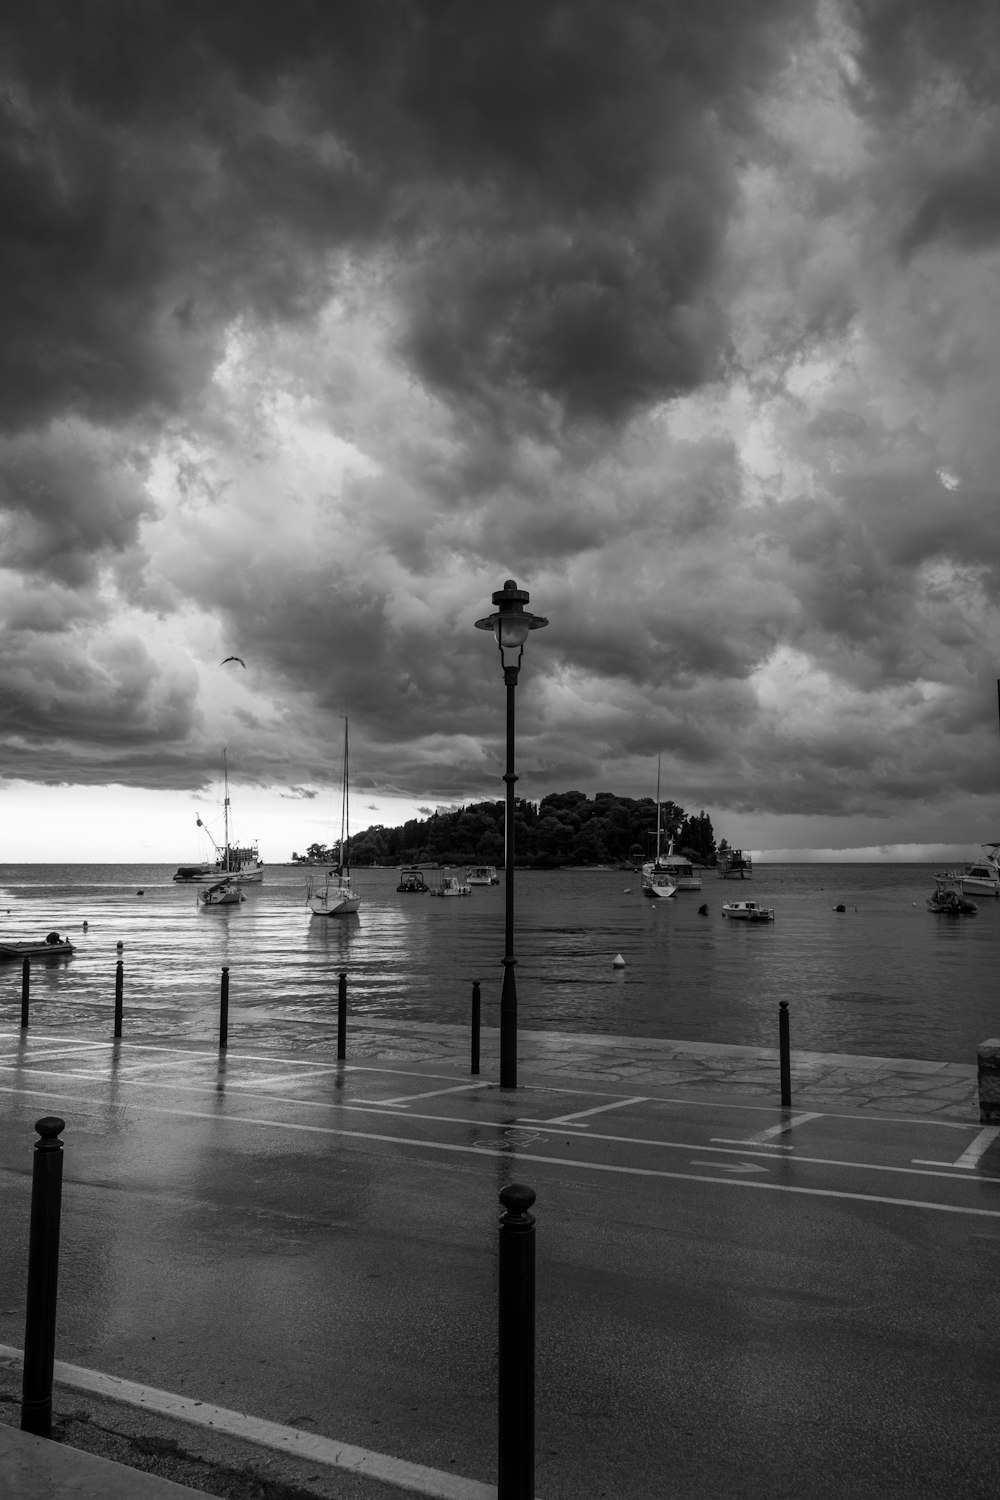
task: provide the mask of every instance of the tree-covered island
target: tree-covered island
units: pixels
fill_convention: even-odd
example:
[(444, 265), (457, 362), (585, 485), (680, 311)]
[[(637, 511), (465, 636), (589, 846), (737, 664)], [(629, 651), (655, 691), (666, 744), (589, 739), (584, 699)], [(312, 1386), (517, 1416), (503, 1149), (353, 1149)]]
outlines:
[[(515, 798), (515, 845), (517, 865), (546, 868), (570, 865), (636, 865), (655, 854), (657, 815), (653, 798), (634, 799), (598, 792), (592, 800), (579, 790), (546, 795), (539, 804)], [(350, 837), (350, 858), (354, 866), (421, 864), (434, 865), (503, 864), (505, 803), (500, 800), (473, 804), (392, 828), (376, 825)], [(661, 803), (664, 851), (673, 836), (675, 851), (702, 865), (715, 865), (718, 852), (710, 817), (703, 811), (691, 816), (670, 800)], [(339, 858), (338, 848), (312, 844), (305, 854), (292, 853), (294, 863), (329, 863)]]

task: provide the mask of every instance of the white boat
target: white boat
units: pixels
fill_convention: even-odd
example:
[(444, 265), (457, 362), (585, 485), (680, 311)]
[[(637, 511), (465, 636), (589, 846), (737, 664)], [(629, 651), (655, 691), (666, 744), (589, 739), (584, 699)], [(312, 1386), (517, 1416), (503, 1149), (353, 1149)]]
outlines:
[(197, 897), (199, 904), (207, 907), (226, 906), (239, 904), (245, 901), (246, 897), (241, 887), (234, 879), (224, 879), (213, 884), (200, 891)]
[(431, 889), (431, 894), (440, 897), (466, 897), (472, 895), (472, 888), (470, 884), (462, 882), (456, 877), (445, 875), (437, 885)]
[(208, 836), (216, 850), (216, 860), (180, 866), (172, 878), (174, 882), (194, 884), (218, 883), (223, 878), (240, 885), (262, 883), (264, 866), (255, 843), (250, 845), (231, 844), (229, 829), (229, 810), (228, 771), (227, 752), (223, 749), (224, 793), (223, 801), (224, 821), (224, 840), (221, 846), (217, 844), (200, 816), (195, 820)]
[(752, 877), (752, 858), (739, 849), (728, 849), (719, 854), (717, 867), (719, 879), (747, 879)]
[(774, 920), (774, 910), (760, 905), (754, 901), (726, 903), (722, 904), (722, 912), (724, 916), (730, 919), (752, 922), (766, 922)]
[(499, 885), (499, 877), (495, 867), (482, 865), (469, 868), (467, 872), (467, 882), (471, 885)]
[(306, 904), (314, 916), (329, 917), (349, 915), (358, 912), (361, 898), (352, 886), (350, 868), (349, 813), (349, 770), (348, 721), (345, 716), (343, 764), (341, 833), (338, 849), (338, 864), (321, 879), (310, 878), (307, 883)]
[(1000, 843), (982, 844), (983, 856), (981, 860), (967, 864), (959, 877), (962, 893), (1000, 898)]
[(964, 893), (962, 877), (953, 875), (936, 876), (935, 891), (926, 901), (927, 908), (932, 912), (949, 915), (969, 915), (977, 913), (979, 907)]
[(665, 864), (662, 849), (662, 825), (660, 791), (660, 756), (658, 758), (656, 803), (657, 809), (656, 854), (654, 859), (643, 864), (641, 874), (643, 895), (656, 899), (665, 899), (673, 896), (677, 888), (669, 869)]

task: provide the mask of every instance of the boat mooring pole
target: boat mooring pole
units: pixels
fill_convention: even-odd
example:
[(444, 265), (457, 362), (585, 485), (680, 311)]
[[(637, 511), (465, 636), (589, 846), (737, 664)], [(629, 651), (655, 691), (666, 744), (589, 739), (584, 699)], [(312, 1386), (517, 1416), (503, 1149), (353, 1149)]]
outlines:
[(40, 1138), (34, 1146), (29, 1237), (27, 1297), (23, 1366), (21, 1430), (49, 1439), (51, 1426), (63, 1154), (63, 1143), (58, 1138), (66, 1124), (58, 1117), (44, 1117), (36, 1122), (35, 1129)]
[(535, 1219), (529, 1211), (537, 1196), (530, 1187), (512, 1183), (498, 1194), (503, 1208), (499, 1236), (498, 1379), (498, 1500), (534, 1500), (535, 1402), (534, 1398), (535, 1354)]
[(339, 971), (338, 995), (337, 1040), (337, 1061), (346, 1059), (346, 1021), (347, 999), (347, 971)]
[(219, 1050), (227, 1049), (228, 1030), (229, 982), (229, 966), (223, 966), (221, 972), (220, 1007)]
[(781, 1107), (791, 1107), (791, 1091), (788, 1002), (783, 1001), (779, 1003), (779, 1050), (780, 1072)]
[(471, 1005), (471, 1075), (478, 1075), (480, 1071), (480, 1040), (481, 1000), (480, 981), (473, 981)]
[(119, 1040), (122, 1035), (123, 1001), (123, 962), (120, 958), (116, 963), (115, 992), (114, 1037)]
[(30, 957), (24, 956), (22, 963), (21, 1012), (21, 1029), (27, 1029), (29, 1024), (30, 967)]

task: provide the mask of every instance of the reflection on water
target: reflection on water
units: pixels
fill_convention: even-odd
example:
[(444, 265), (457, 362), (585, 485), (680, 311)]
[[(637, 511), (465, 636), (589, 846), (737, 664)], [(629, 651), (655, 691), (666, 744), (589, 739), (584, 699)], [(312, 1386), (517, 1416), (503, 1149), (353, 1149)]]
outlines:
[[(998, 1032), (993, 987), (1000, 944), (1000, 902), (982, 900), (976, 918), (933, 917), (923, 905), (933, 885), (933, 867), (764, 865), (756, 869), (751, 894), (776, 909), (775, 924), (751, 926), (722, 919), (721, 901), (745, 897), (748, 888), (708, 877), (702, 893), (682, 893), (666, 903), (645, 900), (628, 871), (517, 872), (516, 952), (520, 1023), (522, 1027), (776, 1046), (778, 1001), (790, 1003), (793, 1047), (974, 1062), (977, 1042)], [(124, 962), (126, 1033), (211, 1039), (216, 1034), (222, 967), (230, 969), (230, 1042), (239, 1036), (239, 1015), (272, 1025), (274, 1038), (301, 1047), (336, 1020), (338, 974), (347, 971), (351, 1014), (467, 1024), (473, 980), (481, 981), (484, 1025), (496, 1025), (503, 949), (503, 887), (478, 887), (467, 901), (398, 894), (394, 870), (358, 871), (361, 913), (336, 920), (311, 917), (304, 904), (304, 872), (276, 866), (238, 907), (200, 908), (194, 890), (171, 883), (172, 866), (0, 866), (0, 937), (34, 939), (57, 927), (78, 945), (72, 959), (35, 962), (31, 972), (32, 1028), (73, 1023), (85, 1031), (110, 1029), (117, 957)], [(18, 1026), (21, 976), (18, 962), (0, 965), (3, 1025)], [(611, 967), (618, 951), (626, 958), (624, 970)]]

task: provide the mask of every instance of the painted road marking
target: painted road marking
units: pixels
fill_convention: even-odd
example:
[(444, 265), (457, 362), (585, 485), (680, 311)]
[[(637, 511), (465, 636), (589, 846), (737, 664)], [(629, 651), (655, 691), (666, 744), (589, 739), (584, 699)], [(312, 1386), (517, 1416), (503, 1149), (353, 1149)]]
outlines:
[(821, 1113), (802, 1113), (784, 1120), (749, 1137), (736, 1141), (723, 1138), (712, 1138), (712, 1140), (723, 1144), (746, 1145), (769, 1145), (774, 1149), (793, 1150), (792, 1146), (774, 1141), (770, 1138), (789, 1134), (794, 1127), (812, 1120), (822, 1118)]
[(305, 1082), (336, 1076), (337, 1071), (335, 1067), (316, 1067), (312, 1072), (275, 1074), (256, 1077), (252, 1076), (244, 1080), (226, 1079), (226, 1087), (239, 1089), (245, 1091), (260, 1087), (278, 1084)]
[(473, 1090), (487, 1089), (493, 1086), (488, 1082), (473, 1082), (454, 1086), (449, 1088), (433, 1090), (405, 1096), (382, 1100), (374, 1100), (358, 1099), (354, 1102), (362, 1104), (382, 1106), (401, 1106), (417, 1100)]
[(982, 1157), (1000, 1134), (1000, 1127), (987, 1127), (979, 1132), (966, 1150), (953, 1162), (927, 1161), (913, 1158), (915, 1165), (936, 1166), (945, 1166), (957, 1169), (970, 1170), (975, 1168)]
[[(517, 1161), (623, 1176), (764, 1189), (796, 1195), (912, 1208), (977, 1217), (1000, 1218), (1000, 1209), (988, 1209), (879, 1195), (736, 1178), (728, 1178), (649, 1168), (522, 1153)], [(499, 1161), (508, 1158), (510, 1153), (504, 1149), (387, 1135), (381, 1133), (239, 1115), (221, 1115), (217, 1112), (175, 1109), (144, 1103), (144, 1113), (171, 1117), (203, 1120), (217, 1126), (225, 1123), (367, 1141), (459, 1155), (495, 1155)], [(840, 1165), (852, 1168), (946, 1177), (967, 1182), (968, 1178), (948, 1173), (853, 1162), (831, 1163), (819, 1159), (819, 1165)], [(52, 1091), (0, 1087), (0, 1092), (23, 1095), (40, 1094), (51, 1101)], [(57, 1093), (54, 1097), (90, 1107), (96, 1103), (92, 1098)], [(682, 1149), (700, 1149), (686, 1142)], [(628, 1145), (636, 1143), (623, 1138)]]
[[(53, 1371), (56, 1383), (113, 1400), (292, 1455), (308, 1461), (365, 1475), (393, 1486), (440, 1500), (496, 1500), (497, 1487), (276, 1423), (56, 1360)], [(0, 1344), (0, 1362), (17, 1372), (23, 1369), (23, 1352)]]
[[(546, 1121), (525, 1119), (525, 1123), (555, 1125), (577, 1125), (582, 1118), (626, 1107), (632, 1104), (647, 1102), (648, 1096), (637, 1096), (633, 1097), (618, 1099), (612, 1102), (562, 1116), (551, 1118)], [(584, 1125), (577, 1128), (589, 1128)]]

